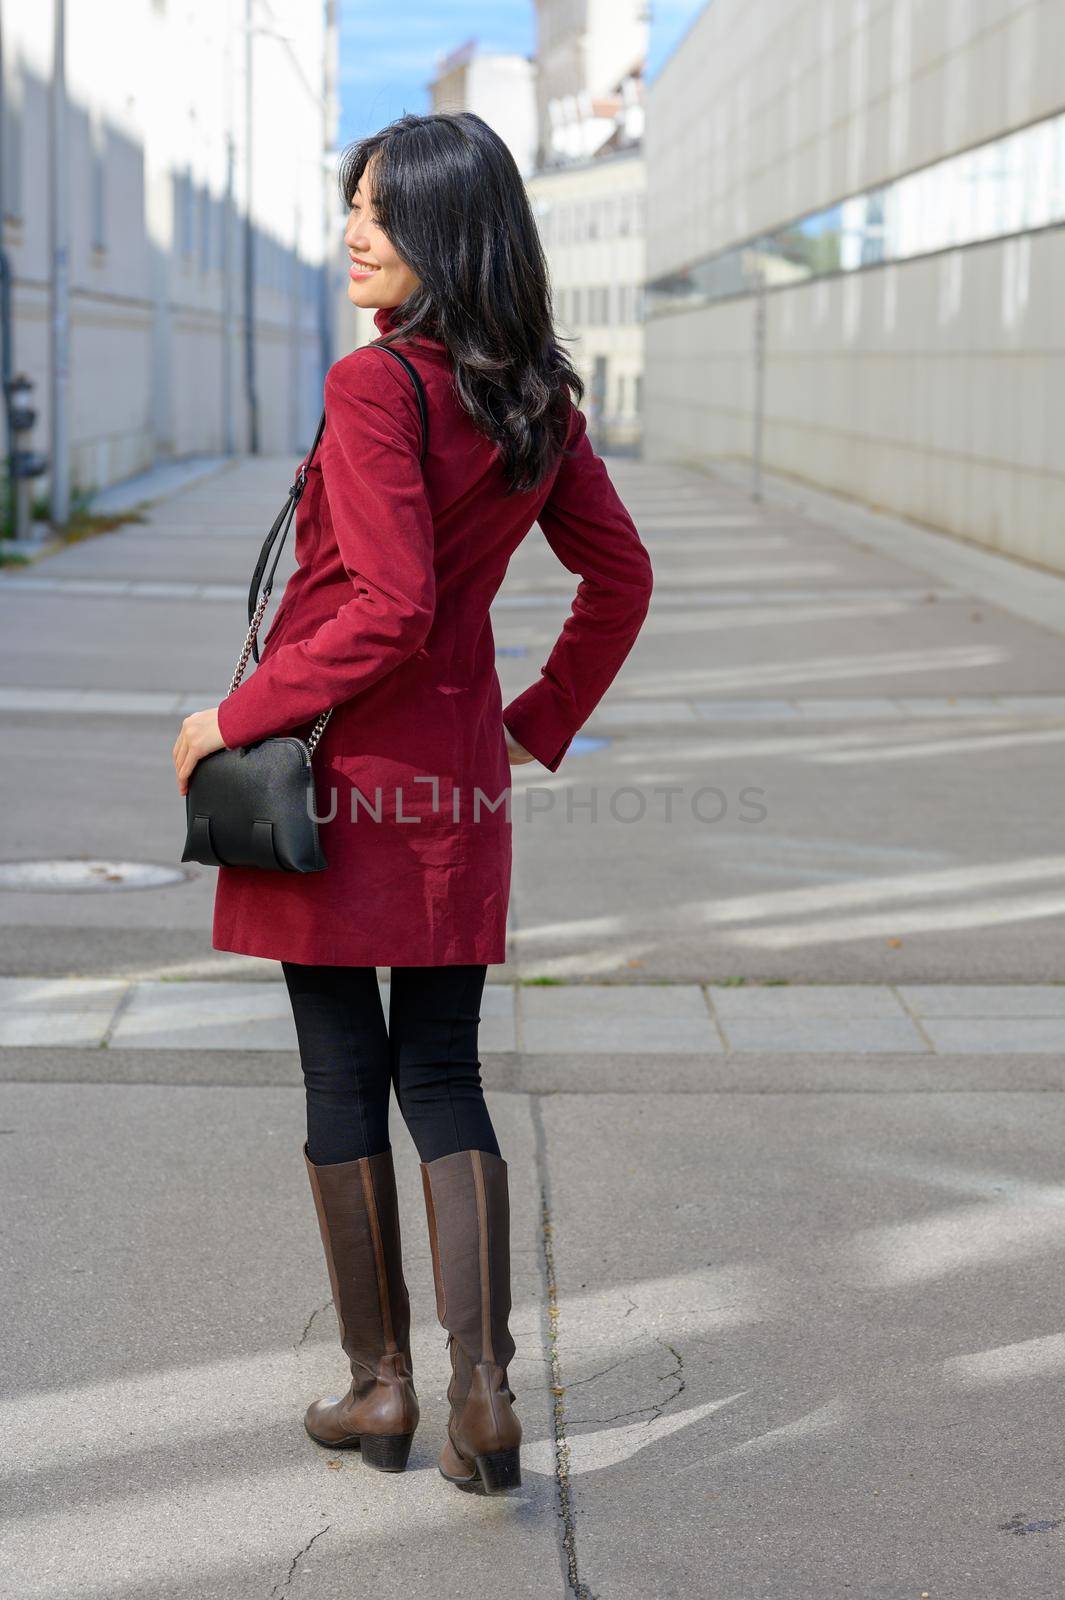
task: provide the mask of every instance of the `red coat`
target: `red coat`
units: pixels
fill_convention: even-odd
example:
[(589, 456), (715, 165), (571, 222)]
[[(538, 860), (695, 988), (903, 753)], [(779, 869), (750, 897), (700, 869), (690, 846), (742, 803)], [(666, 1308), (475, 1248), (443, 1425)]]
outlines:
[[(424, 381), (430, 416), (430, 448), (422, 470), (419, 416), (413, 386), (397, 361), (364, 345), (334, 363), (325, 382), (326, 427), (296, 516), (297, 567), (262, 644), (260, 664), (219, 706), (220, 731), (229, 749), (286, 731), (306, 732), (321, 709), (335, 707), (313, 759), (326, 870), (308, 874), (224, 867), (217, 870), (213, 948), (299, 963), (374, 966), (503, 963), (511, 871), (510, 769), (503, 726), (552, 772), (618, 672), (642, 626), (653, 586), (650, 558), (588, 437), (584, 414), (571, 406), (569, 453), (539, 491), (506, 497), (496, 446), (475, 428), (454, 392), (444, 344), (422, 338), (403, 347)], [(581, 576), (573, 608), (537, 680), (503, 708), (489, 610), (514, 551), (536, 521), (567, 570)], [(373, 317), (381, 334), (393, 325), (390, 309)]]

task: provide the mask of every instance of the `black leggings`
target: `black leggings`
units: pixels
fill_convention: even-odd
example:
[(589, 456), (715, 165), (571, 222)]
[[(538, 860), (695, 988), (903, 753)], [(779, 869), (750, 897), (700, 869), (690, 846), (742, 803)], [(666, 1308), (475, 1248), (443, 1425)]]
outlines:
[(388, 1117), (390, 1089), (394, 1087), (400, 1112), (424, 1163), (467, 1148), (501, 1154), (483, 1096), (478, 1055), (478, 1028), (486, 964), (391, 968), (387, 1030), (375, 967), (317, 966), (281, 962), (294, 1014), (306, 1091), (308, 1156), (314, 1164), (340, 1163), (376, 1154), (390, 1148)]

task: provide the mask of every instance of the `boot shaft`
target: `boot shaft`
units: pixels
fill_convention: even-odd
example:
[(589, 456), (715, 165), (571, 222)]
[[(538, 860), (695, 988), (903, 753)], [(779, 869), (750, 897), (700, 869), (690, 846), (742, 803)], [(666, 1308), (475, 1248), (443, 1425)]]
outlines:
[(394, 1167), (391, 1149), (355, 1161), (322, 1165), (312, 1163), (304, 1146), (304, 1154), (324, 1248), (343, 1349), (351, 1361), (374, 1373), (382, 1359), (403, 1352), (409, 1370), (410, 1307), (403, 1267)]
[(421, 1165), (439, 1319), (471, 1364), (490, 1362), (506, 1369), (516, 1348), (508, 1326), (511, 1309), (510, 1217), (507, 1163), (503, 1158), (482, 1150), (463, 1150)]
[(511, 1308), (508, 1175), (506, 1162), (493, 1153), (468, 1149), (421, 1165), (439, 1319), (447, 1330), (452, 1373), (447, 1393), (450, 1409), (447, 1440), (439, 1463), (442, 1474), (464, 1490), (482, 1485), (484, 1492), (501, 1492), (520, 1483), (518, 1451), (523, 1433), (505, 1371), (516, 1350), (508, 1325)]

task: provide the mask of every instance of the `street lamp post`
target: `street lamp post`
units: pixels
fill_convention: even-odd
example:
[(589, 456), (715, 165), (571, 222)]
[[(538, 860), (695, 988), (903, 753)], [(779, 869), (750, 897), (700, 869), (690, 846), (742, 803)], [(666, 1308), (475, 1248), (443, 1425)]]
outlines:
[(763, 261), (759, 255), (756, 265), (756, 289), (754, 307), (754, 377), (751, 499), (757, 503), (763, 500), (763, 463), (767, 331), (766, 279)]
[(255, 340), (255, 233), (253, 217), (253, 22), (254, 0), (245, 0), (245, 166), (244, 269), (244, 313), (245, 383), (249, 422), (249, 451), (253, 456), (259, 453), (260, 443)]
[(70, 513), (69, 362), (70, 358), (69, 295), (69, 234), (67, 112), (65, 70), (65, 0), (54, 0), (53, 78), (51, 96), (51, 336), (50, 366), (51, 388), (51, 521), (59, 527), (67, 525)]

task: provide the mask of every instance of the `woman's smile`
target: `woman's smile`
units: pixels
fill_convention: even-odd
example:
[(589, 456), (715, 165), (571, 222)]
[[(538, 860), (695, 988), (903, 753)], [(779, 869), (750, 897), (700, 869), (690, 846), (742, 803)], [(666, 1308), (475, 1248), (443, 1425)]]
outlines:
[[(400, 304), (414, 292), (419, 283), (418, 277), (399, 254), (386, 232), (380, 227), (374, 208), (372, 183), (374, 162), (369, 161), (351, 197), (349, 218), (344, 233), (344, 241), (349, 257), (348, 299), (355, 305), (367, 309), (385, 302), (393, 306)], [(386, 280), (367, 296), (357, 295), (356, 289), (382, 273)], [(363, 249), (372, 251), (377, 259), (358, 254)]]

